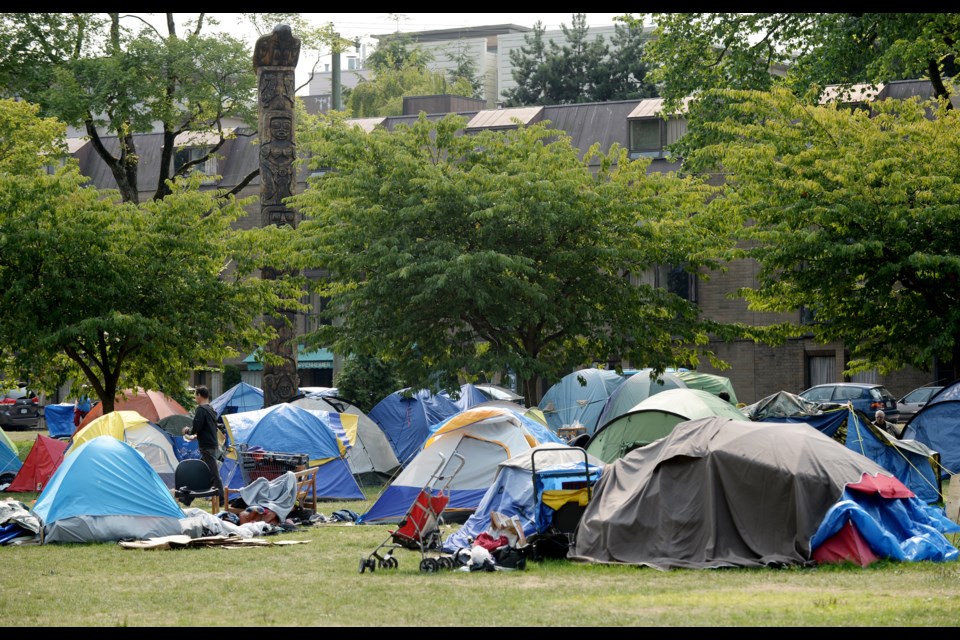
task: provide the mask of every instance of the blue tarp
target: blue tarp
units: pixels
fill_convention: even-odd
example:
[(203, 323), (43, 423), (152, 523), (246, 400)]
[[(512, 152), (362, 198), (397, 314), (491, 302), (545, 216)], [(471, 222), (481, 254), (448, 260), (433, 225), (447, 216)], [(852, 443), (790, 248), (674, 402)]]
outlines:
[(960, 532), (960, 526), (948, 519), (941, 508), (925, 505), (917, 498), (886, 499), (876, 494), (868, 494), (846, 488), (837, 503), (830, 508), (811, 540), (811, 549), (815, 549), (841, 530), (848, 521), (853, 524), (875, 554), (881, 558), (902, 561), (953, 561), (958, 559), (958, 551), (946, 538), (944, 534), (954, 534)]
[[(525, 460), (512, 459), (500, 465), (496, 480), (486, 492), (476, 510), (458, 530), (452, 533), (444, 540), (443, 549), (450, 554), (461, 548), (469, 548), (472, 540), (481, 533), (490, 530), (492, 511), (508, 518), (515, 516), (519, 519), (526, 537), (544, 533), (549, 528), (550, 520), (548, 513), (553, 511), (544, 506), (540, 500), (543, 490), (558, 489), (567, 481), (585, 481), (587, 477), (582, 451), (571, 448), (566, 459), (536, 469), (538, 480), (536, 493), (534, 489), (533, 472), (530, 464), (524, 464), (530, 460), (531, 452), (522, 454)], [(602, 462), (590, 465), (590, 483), (594, 483), (602, 471)]]
[(74, 422), (74, 403), (61, 403), (59, 404), (49, 404), (44, 407), (44, 416), (49, 435), (51, 437), (71, 437), (76, 429)]
[(406, 398), (406, 390), (399, 390), (382, 399), (367, 415), (376, 422), (386, 436), (401, 464), (406, 465), (418, 452), (430, 433), (430, 428), (460, 411), (456, 404), (445, 395), (436, 395), (428, 390), (421, 390)]
[(938, 502), (942, 499), (936, 464), (933, 459), (936, 452), (929, 446), (905, 440), (901, 441), (887, 436), (877, 428), (873, 427), (866, 416), (848, 408), (826, 411), (815, 415), (769, 416), (763, 417), (763, 423), (804, 423), (837, 440), (841, 428), (846, 426), (845, 437), (841, 440), (846, 447), (878, 463), (914, 492), (926, 504)]

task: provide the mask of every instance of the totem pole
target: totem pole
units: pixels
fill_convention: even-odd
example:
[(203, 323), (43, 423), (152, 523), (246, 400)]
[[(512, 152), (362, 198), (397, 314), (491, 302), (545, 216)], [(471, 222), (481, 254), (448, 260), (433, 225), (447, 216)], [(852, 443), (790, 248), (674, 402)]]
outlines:
[[(300, 220), (297, 212), (285, 205), (284, 199), (294, 194), (296, 149), (294, 131), (295, 69), (299, 58), (300, 40), (294, 37), (289, 25), (277, 25), (273, 32), (258, 39), (254, 48), (253, 64), (258, 78), (260, 161), (260, 196), (262, 225), (288, 225), (295, 228)], [(299, 380), (297, 372), (297, 350), (294, 343), (295, 313), (290, 311), (268, 320), (277, 331), (277, 337), (265, 346), (266, 353), (278, 355), (283, 359), (281, 364), (264, 363), (263, 387), (265, 407), (289, 401), (299, 393)], [(283, 278), (287, 273), (265, 265), (261, 271), (264, 279)]]

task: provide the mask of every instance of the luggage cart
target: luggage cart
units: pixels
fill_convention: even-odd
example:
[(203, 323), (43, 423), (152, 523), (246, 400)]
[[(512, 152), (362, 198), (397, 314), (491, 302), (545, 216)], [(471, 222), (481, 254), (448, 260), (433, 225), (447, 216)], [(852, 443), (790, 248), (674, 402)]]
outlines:
[(390, 536), (369, 555), (360, 559), (359, 571), (362, 575), (368, 568), (371, 573), (377, 568), (386, 569), (397, 569), (399, 562), (393, 555), (394, 550), (401, 548), (420, 551), (421, 557), (419, 568), (422, 573), (432, 573), (442, 569), (453, 569), (457, 563), (452, 556), (440, 554), (434, 557), (429, 552), (439, 552), (442, 547), (440, 527), (442, 513), (448, 504), (450, 496), (449, 488), (452, 481), (465, 463), (465, 458), (455, 451), (449, 461), (441, 453), (438, 466), (416, 497), (407, 513), (400, 522), (398, 529), (390, 532)]

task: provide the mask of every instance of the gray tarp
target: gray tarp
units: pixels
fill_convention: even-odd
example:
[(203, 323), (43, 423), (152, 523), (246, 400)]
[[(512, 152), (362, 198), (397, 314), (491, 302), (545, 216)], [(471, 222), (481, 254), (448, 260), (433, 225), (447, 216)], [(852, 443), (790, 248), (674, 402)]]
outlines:
[(741, 567), (807, 563), (811, 558), (810, 541), (830, 507), (838, 501), (846, 484), (858, 482), (863, 473), (891, 475), (876, 463), (804, 424), (773, 424), (709, 417), (678, 424), (669, 436), (634, 451), (606, 467), (582, 518), (569, 558), (576, 561), (640, 564), (662, 569), (683, 568)]

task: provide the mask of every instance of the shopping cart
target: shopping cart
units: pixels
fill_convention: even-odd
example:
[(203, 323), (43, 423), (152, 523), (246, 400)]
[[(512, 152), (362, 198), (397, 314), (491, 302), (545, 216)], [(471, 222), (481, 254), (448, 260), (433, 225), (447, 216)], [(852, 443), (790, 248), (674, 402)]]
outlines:
[(399, 528), (390, 532), (390, 536), (369, 555), (361, 558), (359, 568), (360, 574), (369, 569), (372, 573), (376, 568), (387, 569), (397, 569), (399, 562), (393, 555), (394, 550), (401, 548), (420, 551), (421, 557), (419, 568), (422, 573), (432, 573), (442, 569), (453, 569), (456, 565), (455, 557), (439, 553), (442, 547), (440, 527), (442, 523), (441, 515), (450, 500), (450, 484), (465, 463), (465, 458), (455, 451), (449, 461), (441, 453), (439, 465), (416, 497), (408, 511), (399, 524)]
[(241, 470), (243, 485), (248, 485), (256, 479), (262, 477), (268, 480), (273, 480), (289, 471), (296, 472), (307, 468), (309, 461), (308, 455), (303, 453), (291, 453), (266, 451), (259, 448), (248, 448), (242, 445), (238, 451), (238, 460)]

